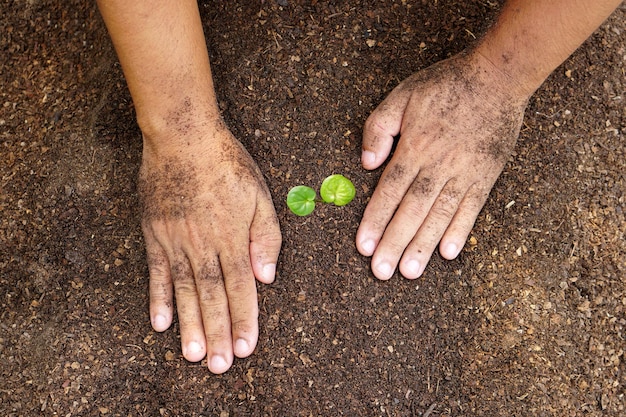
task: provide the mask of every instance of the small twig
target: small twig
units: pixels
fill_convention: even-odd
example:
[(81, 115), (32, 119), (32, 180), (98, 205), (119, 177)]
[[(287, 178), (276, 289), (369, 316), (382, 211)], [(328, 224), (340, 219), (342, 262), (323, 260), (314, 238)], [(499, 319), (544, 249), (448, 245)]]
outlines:
[(377, 340), (380, 336), (384, 330), (385, 328), (384, 324), (383, 326), (376, 336), (375, 335), (375, 340)]
[(274, 38), (275, 42), (277, 46), (278, 51), (280, 51), (282, 49), (277, 39), (277, 36), (275, 32), (272, 32), (272, 34)]
[(132, 347), (137, 349), (141, 351), (143, 351), (142, 347), (141, 347), (137, 345), (131, 344), (127, 344), (124, 346), (128, 347)]
[(425, 412), (422, 417), (428, 417), (434, 410), (436, 406), (436, 403), (433, 403)]
[(343, 12), (339, 12), (332, 14), (328, 16), (327, 15), (327, 19), (331, 19), (335, 17), (339, 16), (343, 14)]

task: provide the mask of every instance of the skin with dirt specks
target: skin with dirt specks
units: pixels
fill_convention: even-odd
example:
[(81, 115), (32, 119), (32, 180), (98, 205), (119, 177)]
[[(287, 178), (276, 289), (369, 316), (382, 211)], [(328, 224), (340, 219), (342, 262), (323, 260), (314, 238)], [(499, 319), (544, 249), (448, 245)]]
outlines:
[[(276, 256), (280, 245), (279, 227), (266, 185), (259, 170), (241, 144), (225, 129), (216, 129), (211, 136), (211, 143), (219, 152), (209, 153), (203, 152), (203, 137), (189, 134), (199, 146), (189, 145), (164, 156), (162, 152), (155, 155), (150, 146), (145, 147), (138, 185), (143, 211), (142, 223), (146, 244), (150, 272), (151, 314), (156, 330), (165, 330), (173, 316), (172, 301), (174, 293), (180, 323), (183, 352), (190, 360), (200, 360), (207, 352), (211, 358), (220, 357), (224, 362), (210, 362), (213, 372), (224, 372), (233, 360), (233, 354), (245, 355), (251, 352), (236, 351), (233, 345), (240, 339), (245, 339), (250, 349), (254, 347), (258, 333), (255, 276), (263, 278), (262, 269), (268, 257)], [(275, 253), (268, 256), (263, 241), (272, 241)]]
[(454, 58), (439, 63), (410, 77), (398, 86), (370, 117), (366, 123), (363, 146), (364, 150), (379, 148), (382, 143), (390, 149), (393, 138), (399, 134), (399, 143), (365, 212), (357, 237), (357, 246), (363, 255), (372, 255), (372, 270), (379, 279), (389, 279), (399, 263), (402, 274), (409, 278), (417, 278), (423, 271), (439, 241), (443, 238), (443, 245), (454, 245), (451, 253), (441, 250), (444, 257), (453, 258), (462, 247), (478, 213), (512, 150), (516, 141), (527, 101), (506, 95), (504, 84), (495, 84), (485, 77), (485, 64), (464, 53)]

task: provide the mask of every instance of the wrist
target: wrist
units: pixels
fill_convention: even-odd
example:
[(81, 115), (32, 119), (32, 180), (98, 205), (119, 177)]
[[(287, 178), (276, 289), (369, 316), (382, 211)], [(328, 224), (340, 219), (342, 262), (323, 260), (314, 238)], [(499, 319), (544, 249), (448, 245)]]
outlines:
[(169, 96), (165, 98), (162, 94), (149, 102), (134, 99), (138, 125), (143, 133), (148, 136), (177, 135), (184, 136), (191, 132), (205, 128), (207, 123), (220, 119), (220, 113), (217, 104), (201, 97), (194, 97), (193, 95), (178, 94), (174, 97)]
[(195, 100), (187, 96), (156, 107), (146, 107), (145, 111), (137, 110), (137, 121), (142, 133), (145, 149), (159, 153), (184, 146), (188, 147), (205, 143), (215, 137), (215, 133), (225, 129), (217, 104), (209, 103), (204, 100)]
[(224, 133), (230, 134), (222, 119), (218, 117), (216, 118), (207, 118), (192, 125), (174, 126), (168, 126), (158, 129), (142, 130), (143, 146), (143, 157), (145, 161), (147, 159), (158, 160), (169, 157), (186, 157), (195, 158), (213, 149), (218, 142), (223, 139)]
[(491, 55), (482, 50), (479, 46), (467, 52), (467, 57), (469, 65), (473, 67), (477, 78), (481, 85), (485, 85), (491, 96), (500, 100), (515, 103), (526, 103), (542, 82), (537, 83), (530, 79), (524, 77), (520, 77), (519, 74), (512, 73), (493, 59)]
[(483, 41), (472, 51), (475, 58), (484, 62), (486, 66), (491, 68), (495, 75), (499, 75), (512, 89), (512, 93), (528, 98), (541, 86), (551, 71), (545, 71), (545, 75), (536, 68), (531, 68), (527, 65), (520, 64), (516, 58), (504, 53), (498, 52), (491, 48), (487, 41)]

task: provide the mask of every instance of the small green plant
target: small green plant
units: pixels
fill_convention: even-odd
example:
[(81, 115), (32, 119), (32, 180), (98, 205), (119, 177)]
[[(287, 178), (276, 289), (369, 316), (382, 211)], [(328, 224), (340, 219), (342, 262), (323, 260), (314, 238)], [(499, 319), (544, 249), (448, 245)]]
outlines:
[(337, 173), (326, 178), (322, 183), (320, 190), (321, 200), (317, 198), (316, 191), (312, 188), (307, 186), (301, 185), (293, 187), (288, 193), (286, 202), (291, 211), (298, 216), (306, 216), (313, 212), (316, 203), (331, 203), (340, 206), (344, 206), (354, 199), (356, 192), (355, 186), (349, 179)]
[(293, 213), (299, 216), (305, 216), (310, 214), (314, 210), (317, 197), (315, 190), (309, 186), (300, 185), (292, 188), (287, 195), (287, 205)]

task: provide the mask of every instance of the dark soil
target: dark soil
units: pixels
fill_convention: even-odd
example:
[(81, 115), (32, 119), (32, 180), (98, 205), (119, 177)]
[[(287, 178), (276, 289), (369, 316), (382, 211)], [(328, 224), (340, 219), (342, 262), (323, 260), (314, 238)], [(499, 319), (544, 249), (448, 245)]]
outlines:
[[(177, 325), (161, 335), (152, 331), (148, 319), (147, 272), (137, 207), (136, 181), (142, 143), (122, 73), (94, 2), (71, 0), (0, 0), (0, 51), (0, 416), (10, 416), (621, 416), (626, 414), (626, 219), (625, 141), (626, 129), (626, 6), (622, 6), (539, 90), (530, 102), (518, 145), (478, 220), (469, 243), (457, 261), (448, 262), (435, 255), (423, 277), (413, 282), (396, 276), (388, 282), (377, 281), (353, 244), (358, 222), (382, 171), (366, 172), (359, 166), (361, 129), (367, 116), (394, 86), (414, 72), (464, 49), (483, 33), (500, 8), (499, 2), (444, 0), (319, 1), (309, 0), (202, 2), (201, 7), (220, 102), (227, 124), (254, 156), (271, 189), (285, 239), (275, 284), (259, 287), (261, 336), (256, 353), (221, 376), (210, 375), (204, 363), (187, 363), (181, 356)], [(283, 202), (289, 188), (300, 183), (317, 187), (331, 173), (342, 173), (356, 182), (356, 201), (343, 208), (323, 206), (307, 219), (293, 216)]]

